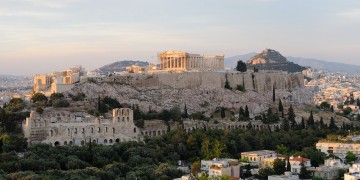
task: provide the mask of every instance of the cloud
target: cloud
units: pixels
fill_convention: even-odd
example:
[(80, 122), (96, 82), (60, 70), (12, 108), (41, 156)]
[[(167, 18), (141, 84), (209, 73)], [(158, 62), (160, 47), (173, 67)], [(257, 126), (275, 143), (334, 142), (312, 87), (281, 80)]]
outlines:
[(50, 8), (56, 8), (56, 9), (68, 7), (70, 4), (77, 3), (83, 0), (18, 0), (21, 2), (29, 3), (33, 5), (38, 6)]
[(12, 11), (1, 9), (0, 10), (0, 17), (23, 17), (35, 18), (42, 19), (50, 19), (59, 18), (63, 17), (63, 15), (59, 13), (49, 12), (31, 11)]
[(360, 9), (352, 9), (347, 11), (339, 13), (338, 14), (339, 16), (351, 19), (360, 19)]

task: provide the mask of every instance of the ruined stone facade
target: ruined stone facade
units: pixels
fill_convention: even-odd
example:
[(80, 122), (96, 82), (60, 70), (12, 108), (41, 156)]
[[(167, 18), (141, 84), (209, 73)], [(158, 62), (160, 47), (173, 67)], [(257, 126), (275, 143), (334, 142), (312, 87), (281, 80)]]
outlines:
[(88, 142), (93, 142), (99, 144), (111, 144), (122, 141), (135, 141), (140, 140), (139, 133), (139, 129), (133, 124), (133, 113), (131, 109), (127, 108), (123, 108), (119, 109), (114, 109), (112, 119), (107, 119), (91, 117), (84, 117), (67, 112), (60, 112), (43, 116), (33, 111), (23, 124), (23, 131), (26, 138), (28, 138), (29, 143), (36, 143), (40, 142), (45, 143), (49, 143), (55, 145), (66, 145), (71, 144), (82, 145)]
[(160, 53), (158, 56), (159, 60), (160, 68), (164, 70), (220, 70), (224, 69), (224, 56), (223, 54), (219, 54), (212, 56), (206, 56), (198, 54), (191, 54), (186, 52), (178, 51), (167, 51)]
[(73, 144), (78, 145), (84, 145), (85, 143), (92, 142), (98, 144), (110, 145), (117, 142), (130, 141), (139, 141), (143, 140), (145, 136), (154, 137), (163, 135), (172, 129), (183, 128), (186, 133), (196, 129), (206, 128), (209, 129), (222, 129), (227, 130), (239, 128), (242, 129), (248, 129), (250, 124), (252, 129), (260, 130), (263, 129), (268, 129), (275, 130), (276, 128), (280, 128), (280, 124), (265, 125), (259, 121), (244, 122), (238, 121), (222, 121), (216, 124), (210, 123), (205, 121), (193, 120), (185, 120), (181, 127), (177, 122), (170, 122), (168, 127), (162, 120), (155, 120), (145, 121), (144, 128), (140, 128), (136, 127), (133, 121), (133, 111), (128, 108), (121, 108), (112, 110), (112, 119), (108, 119), (92, 117), (83, 117), (76, 113), (64, 112), (58, 112), (53, 114), (41, 115), (33, 111), (32, 111), (30, 116), (22, 125), (24, 134), (30, 144), (35, 143), (47, 143), (56, 146), (69, 145)]
[(34, 78), (34, 82), (33, 91), (36, 93), (42, 93), (48, 96), (49, 96), (53, 93), (60, 93), (69, 90), (73, 87), (73, 84), (79, 82), (84, 72), (83, 68), (80, 66), (81, 67), (70, 68), (70, 69), (59, 72), (54, 72), (50, 74), (43, 74), (35, 75)]

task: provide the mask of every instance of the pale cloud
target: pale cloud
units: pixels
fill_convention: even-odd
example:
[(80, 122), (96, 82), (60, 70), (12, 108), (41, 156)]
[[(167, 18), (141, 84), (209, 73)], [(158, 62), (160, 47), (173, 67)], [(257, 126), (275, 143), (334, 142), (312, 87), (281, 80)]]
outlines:
[(47, 19), (62, 18), (63, 16), (63, 14), (51, 12), (30, 11), (24, 11), (0, 9), (0, 17), (9, 17), (7, 18), (16, 17), (21, 17), (21, 18), (25, 17), (43, 19)]
[(352, 9), (347, 11), (339, 13), (338, 14), (338, 15), (344, 17), (352, 19), (360, 19), (360, 9)]
[(77, 3), (83, 1), (81, 0), (19, 0), (19, 2), (23, 2), (32, 4), (32, 5), (44, 7), (51, 8), (63, 8), (67, 7), (72, 4)]

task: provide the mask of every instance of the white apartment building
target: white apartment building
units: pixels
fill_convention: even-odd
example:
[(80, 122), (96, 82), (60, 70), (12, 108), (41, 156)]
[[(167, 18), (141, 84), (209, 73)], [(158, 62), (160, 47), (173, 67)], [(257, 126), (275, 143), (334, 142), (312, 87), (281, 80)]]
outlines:
[(212, 160), (201, 160), (201, 170), (206, 172), (210, 175), (208, 176), (218, 176), (227, 175), (231, 177), (234, 177), (239, 178), (240, 176), (240, 164), (237, 159), (223, 159), (215, 158)]
[(301, 163), (304, 163), (304, 166), (307, 167), (311, 167), (311, 164), (310, 159), (305, 158), (300, 156), (295, 157), (291, 156), (289, 159), (289, 160), (291, 167), (291, 172), (297, 174), (299, 174), (301, 169)]
[(268, 150), (261, 150), (257, 151), (243, 152), (241, 154), (241, 157), (247, 159), (251, 165), (255, 165), (260, 166), (261, 162), (261, 160), (265, 158), (276, 157), (277, 155), (278, 154), (274, 151)]
[(344, 160), (347, 153), (348, 152), (352, 152), (358, 156), (360, 155), (360, 143), (342, 142), (327, 141), (321, 140), (323, 141), (319, 141), (316, 145), (316, 149), (321, 150), (319, 151), (323, 152), (328, 155), (332, 153), (333, 154)]

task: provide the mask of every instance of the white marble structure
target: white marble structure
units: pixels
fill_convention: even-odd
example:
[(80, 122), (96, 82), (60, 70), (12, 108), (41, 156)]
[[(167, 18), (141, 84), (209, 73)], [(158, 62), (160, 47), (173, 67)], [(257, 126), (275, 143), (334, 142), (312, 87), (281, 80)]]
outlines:
[(220, 70), (224, 69), (224, 56), (223, 54), (219, 54), (212, 56), (206, 56), (198, 54), (191, 54), (186, 52), (178, 51), (167, 51), (160, 53), (158, 56), (160, 62), (160, 68), (164, 70), (216, 70)]

